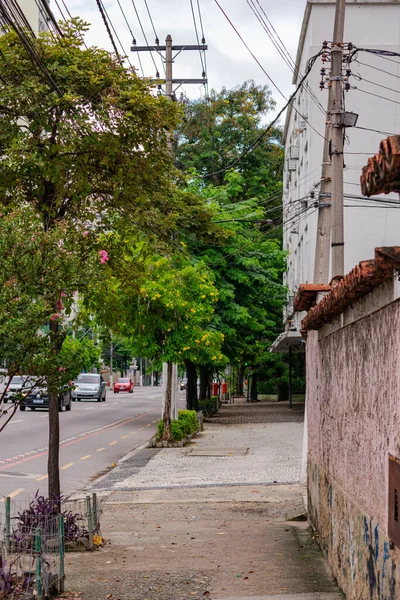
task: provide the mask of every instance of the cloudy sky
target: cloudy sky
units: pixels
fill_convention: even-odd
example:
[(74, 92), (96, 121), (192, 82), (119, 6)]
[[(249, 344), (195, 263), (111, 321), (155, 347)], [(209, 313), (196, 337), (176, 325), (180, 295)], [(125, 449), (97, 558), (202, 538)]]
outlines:
[[(237, 85), (248, 79), (253, 79), (259, 84), (269, 84), (280, 107), (284, 101), (278, 91), (273, 88), (267, 77), (251, 56), (214, 0), (199, 0), (207, 46), (207, 59), (209, 86), (217, 90), (224, 86), (229, 88)], [(217, 0), (264, 68), (286, 97), (292, 92), (291, 73), (273, 46), (249, 5), (250, 0)], [(190, 0), (146, 0), (161, 45), (165, 38), (170, 33), (175, 44), (197, 44)], [(252, 0), (255, 5), (259, 2), (292, 56), (295, 56), (306, 0)], [(88, 43), (111, 49), (111, 45), (95, 0), (64, 0), (73, 16), (78, 15), (92, 24), (87, 39)], [(146, 8), (145, 0), (119, 0), (138, 45), (146, 45), (135, 11), (136, 7), (149, 43), (154, 43), (154, 34)], [(137, 55), (130, 52), (132, 37), (118, 4), (118, 0), (102, 0), (117, 33), (133, 65), (139, 67)], [(200, 78), (202, 70), (199, 53), (192, 51), (181, 52), (175, 61), (173, 76), (177, 78)], [(141, 54), (143, 68), (146, 76), (155, 77), (155, 68), (148, 52)], [(188, 85), (183, 89), (190, 98), (200, 97), (204, 93), (203, 86)], [(154, 55), (161, 75), (162, 69), (160, 59)], [(192, 0), (196, 16), (198, 0)], [(55, 2), (51, 2), (55, 13), (59, 16)]]

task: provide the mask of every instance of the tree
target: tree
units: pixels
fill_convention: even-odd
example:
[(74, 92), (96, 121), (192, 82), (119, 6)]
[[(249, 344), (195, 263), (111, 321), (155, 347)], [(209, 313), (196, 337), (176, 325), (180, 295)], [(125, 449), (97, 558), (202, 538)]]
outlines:
[[(200, 177), (204, 177), (204, 184), (217, 186), (224, 185), (225, 170), (238, 161), (244, 151), (250, 147), (264, 131), (265, 119), (274, 107), (275, 103), (267, 86), (257, 86), (252, 80), (246, 82), (230, 90), (224, 88), (219, 92), (212, 90), (209, 98), (189, 101), (185, 109), (185, 117), (178, 129), (177, 164), (185, 171), (195, 169)], [(281, 191), (284, 153), (281, 143), (281, 130), (274, 127), (262, 140), (259, 145), (240, 160), (234, 168), (243, 176), (242, 198), (257, 197), (261, 201)], [(276, 199), (275, 205), (278, 209), (277, 213), (279, 217), (280, 198)]]
[[(185, 252), (169, 256), (151, 255), (141, 262), (141, 271), (137, 273), (135, 279), (124, 283), (119, 275), (115, 276), (115, 270), (110, 268), (110, 280), (107, 285), (108, 294), (103, 295), (103, 323), (110, 323), (117, 309), (119, 327), (126, 337), (131, 340), (131, 346), (136, 355), (152, 359), (159, 368), (164, 361), (168, 364), (168, 371), (164, 417), (164, 438), (168, 439), (170, 435), (172, 363), (184, 365), (187, 360), (199, 362), (216, 363), (224, 360), (220, 350), (223, 335), (210, 325), (218, 297), (218, 290), (214, 287), (211, 272), (201, 263), (193, 264)], [(133, 251), (130, 257), (125, 253), (124, 269), (128, 268), (129, 262), (135, 260)]]
[[(49, 389), (49, 495), (59, 495), (58, 447), (59, 435), (57, 401), (59, 361), (65, 335), (59, 314), (60, 295), (66, 285), (71, 293), (76, 272), (85, 272), (88, 263), (83, 257), (96, 256), (103, 263), (108, 259), (106, 251), (98, 244), (102, 234), (115, 230), (135, 232), (145, 230), (148, 243), (169, 244), (173, 233), (177, 228), (190, 230), (208, 226), (209, 216), (202, 203), (188, 203), (185, 194), (175, 188), (173, 162), (166, 142), (177, 124), (179, 112), (175, 104), (153, 94), (149, 83), (121, 65), (117, 57), (102, 49), (81, 46), (86, 25), (77, 19), (61, 25), (62, 38), (46, 32), (29, 41), (40, 58), (40, 68), (33, 68), (30, 57), (19, 37), (11, 30), (0, 36), (0, 51), (3, 67), (0, 83), (0, 209), (13, 211), (15, 206), (25, 210), (41, 223), (43, 264), (48, 266), (48, 292), (41, 291), (39, 278), (19, 296), (26, 304), (36, 303), (33, 310), (43, 308), (43, 325), (49, 316), (49, 369), (46, 373)], [(66, 274), (53, 269), (50, 260), (56, 246), (78, 241), (77, 246), (69, 249), (71, 261), (65, 260)], [(90, 294), (91, 278), (84, 275), (77, 288), (82, 296)], [(16, 257), (7, 274), (19, 281), (20, 259)], [(20, 338), (29, 356), (33, 349), (22, 334)], [(75, 272), (67, 270), (74, 264)], [(55, 291), (50, 295), (51, 282)]]
[[(238, 365), (243, 378), (243, 366), (246, 362), (254, 373), (264, 359), (270, 345), (281, 330), (282, 312), (287, 290), (282, 283), (282, 275), (286, 266), (286, 253), (280, 249), (280, 240), (274, 240), (269, 233), (270, 227), (257, 222), (265, 218), (264, 208), (260, 205), (257, 198), (243, 200), (244, 177), (234, 171), (227, 171), (224, 185), (203, 187), (199, 179), (194, 177), (190, 185), (217, 207), (219, 212), (215, 218), (226, 231), (219, 245), (198, 244), (195, 240), (190, 241), (192, 253), (205, 263), (212, 272), (218, 292), (219, 301), (212, 319), (212, 326), (225, 335), (221, 353), (228, 358), (230, 363)], [(202, 396), (204, 396), (207, 385), (205, 380), (209, 377), (209, 369), (203, 368)], [(253, 388), (253, 399), (257, 393)]]
[[(19, 373), (31, 376), (31, 385), (45, 381), (49, 392), (49, 455), (48, 460), (49, 494), (60, 498), (58, 463), (59, 449), (59, 413), (58, 397), (60, 388), (76, 376), (88, 358), (93, 359), (96, 351), (88, 344), (66, 339), (66, 331), (69, 324), (69, 317), (78, 293), (87, 289), (94, 276), (101, 277), (101, 259), (95, 245), (90, 246), (83, 232), (61, 220), (48, 229), (44, 227), (43, 222), (31, 205), (17, 207), (7, 206), (0, 215), (0, 361), (6, 366), (9, 377)], [(19, 405), (15, 404), (4, 412), (5, 420), (1, 426), (1, 430), (8, 423)], [(4, 398), (4, 393), (0, 399), (0, 405)]]

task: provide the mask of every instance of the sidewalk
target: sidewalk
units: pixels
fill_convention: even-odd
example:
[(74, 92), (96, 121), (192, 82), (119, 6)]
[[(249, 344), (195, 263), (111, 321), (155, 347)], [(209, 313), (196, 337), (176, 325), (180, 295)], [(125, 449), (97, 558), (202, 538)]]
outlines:
[(334, 585), (306, 522), (302, 520), (304, 487), (299, 484), (303, 433), (302, 410), (290, 410), (286, 404), (269, 403), (245, 404), (223, 405), (218, 417), (205, 424), (205, 429), (188, 448), (160, 449), (142, 449), (129, 456), (115, 469), (93, 484), (92, 489), (107, 496), (101, 527), (107, 544), (97, 552), (84, 555), (72, 554), (67, 556), (67, 588), (79, 591), (82, 600), (196, 600), (207, 598), (214, 600), (337, 600), (343, 597)]

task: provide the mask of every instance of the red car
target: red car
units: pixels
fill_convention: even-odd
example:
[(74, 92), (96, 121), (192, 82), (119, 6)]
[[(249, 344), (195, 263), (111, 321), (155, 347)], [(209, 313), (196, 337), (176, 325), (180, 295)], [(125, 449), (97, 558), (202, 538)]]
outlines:
[(132, 380), (129, 378), (119, 378), (114, 384), (114, 393), (125, 392), (133, 393), (133, 389), (134, 385)]

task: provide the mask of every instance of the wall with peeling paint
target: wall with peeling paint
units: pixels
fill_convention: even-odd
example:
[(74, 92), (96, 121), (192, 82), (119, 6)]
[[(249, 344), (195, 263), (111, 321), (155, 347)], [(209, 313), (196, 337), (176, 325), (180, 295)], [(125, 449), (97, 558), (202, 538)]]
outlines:
[[(363, 299), (358, 320), (346, 319), (346, 311), (335, 326), (330, 325), (308, 333), (307, 344), (308, 485), (310, 517), (320, 537), (321, 546), (340, 585), (350, 600), (394, 600), (400, 598), (400, 552), (388, 540), (388, 453), (400, 457), (400, 300), (393, 301), (393, 286), (397, 285), (394, 278), (392, 287), (386, 283)], [(376, 311), (377, 297), (382, 305), (382, 293), (387, 294), (388, 304)], [(359, 303), (355, 302), (349, 311), (354, 315)]]

